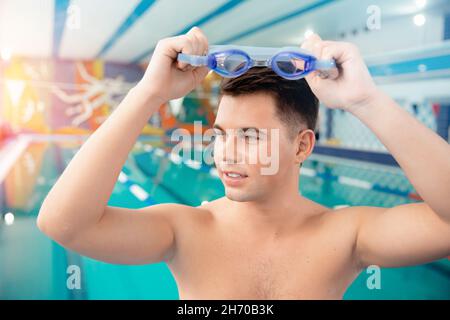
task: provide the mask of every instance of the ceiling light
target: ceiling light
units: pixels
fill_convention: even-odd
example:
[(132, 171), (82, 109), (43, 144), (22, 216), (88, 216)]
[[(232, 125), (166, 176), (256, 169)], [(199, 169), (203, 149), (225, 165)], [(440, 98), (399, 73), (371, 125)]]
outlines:
[(422, 14), (418, 14), (414, 16), (413, 20), (415, 25), (418, 26), (423, 26), (425, 24), (426, 20), (425, 16)]

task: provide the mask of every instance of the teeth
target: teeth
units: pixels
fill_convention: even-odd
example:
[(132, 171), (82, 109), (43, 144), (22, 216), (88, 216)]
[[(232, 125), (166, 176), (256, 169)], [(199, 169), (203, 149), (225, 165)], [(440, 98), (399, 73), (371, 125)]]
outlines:
[(236, 173), (227, 173), (227, 176), (235, 178), (240, 177), (242, 176)]

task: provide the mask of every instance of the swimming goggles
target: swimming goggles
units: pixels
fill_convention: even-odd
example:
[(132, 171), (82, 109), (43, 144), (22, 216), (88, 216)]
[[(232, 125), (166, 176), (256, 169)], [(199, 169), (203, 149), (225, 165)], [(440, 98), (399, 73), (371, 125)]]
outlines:
[(317, 70), (320, 77), (334, 79), (338, 77), (338, 70), (334, 60), (320, 60), (301, 48), (293, 47), (274, 48), (270, 47), (258, 47), (225, 45), (209, 46), (209, 53), (203, 56), (180, 53), (178, 55), (177, 60), (191, 65), (196, 67), (201, 66), (207, 66), (221, 76), (229, 78), (237, 77), (243, 74), (253, 67), (269, 67), (280, 76), (286, 79), (295, 80), (302, 78), (313, 71)]

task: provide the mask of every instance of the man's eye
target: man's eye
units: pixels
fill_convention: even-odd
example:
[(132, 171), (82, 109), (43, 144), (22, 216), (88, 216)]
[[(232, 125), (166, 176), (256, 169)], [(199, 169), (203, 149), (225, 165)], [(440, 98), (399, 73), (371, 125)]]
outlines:
[(218, 130), (214, 130), (214, 136), (220, 136), (225, 134), (223, 132)]
[(259, 140), (259, 137), (256, 135), (246, 135), (244, 136), (246, 140), (251, 141), (255, 141)]
[(217, 138), (222, 139), (225, 135), (225, 133), (221, 131), (215, 131), (213, 135), (213, 139), (219, 139)]

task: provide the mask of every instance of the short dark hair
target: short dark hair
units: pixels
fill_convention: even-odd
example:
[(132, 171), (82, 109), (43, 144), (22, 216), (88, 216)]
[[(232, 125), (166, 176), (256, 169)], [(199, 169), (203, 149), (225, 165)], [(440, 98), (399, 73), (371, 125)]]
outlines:
[(277, 108), (276, 113), (280, 120), (288, 125), (291, 132), (295, 137), (301, 124), (305, 124), (308, 129), (315, 130), (317, 120), (319, 103), (305, 79), (293, 80), (288, 80), (281, 77), (275, 73), (272, 69), (265, 67), (255, 67), (250, 69), (241, 76), (234, 78), (224, 78), (220, 87), (220, 95), (237, 96), (258, 93), (267, 93), (273, 97)]

